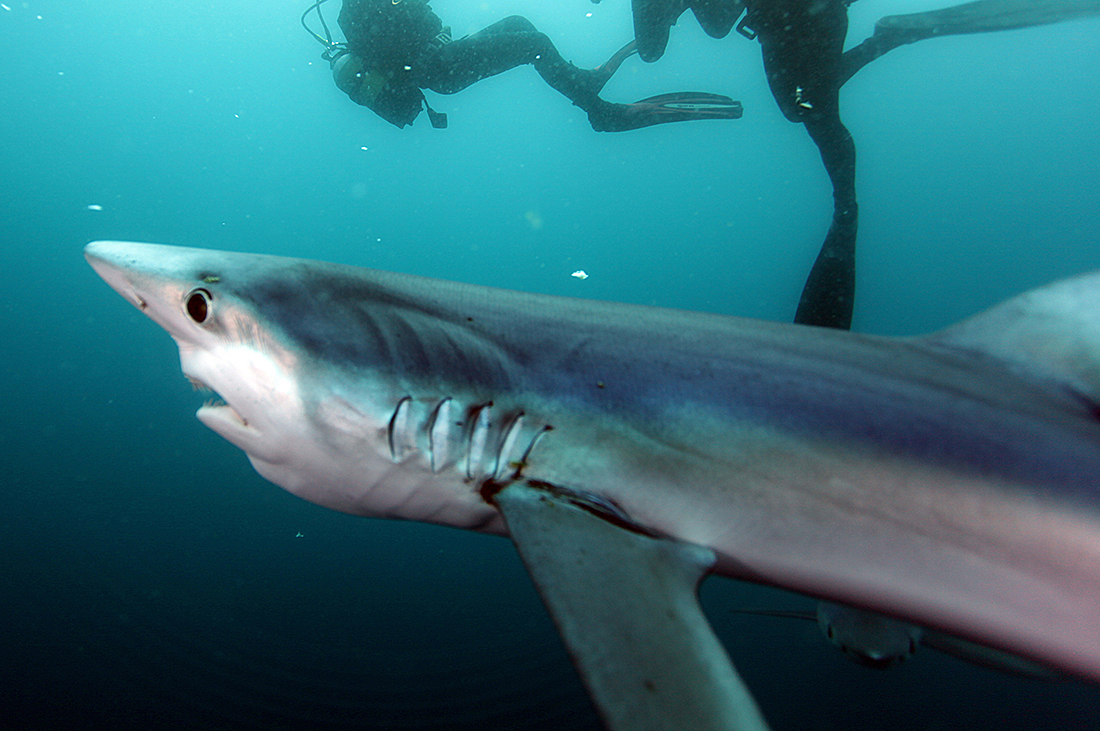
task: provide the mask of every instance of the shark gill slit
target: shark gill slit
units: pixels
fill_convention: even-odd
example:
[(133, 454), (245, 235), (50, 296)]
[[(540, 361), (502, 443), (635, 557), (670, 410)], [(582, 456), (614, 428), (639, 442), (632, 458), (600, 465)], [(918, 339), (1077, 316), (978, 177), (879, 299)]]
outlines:
[(452, 399), (448, 396), (439, 401), (430, 414), (426, 427), (428, 438), (429, 461), (432, 472), (439, 472), (449, 463), (452, 457), (450, 446), (452, 442), (451, 434), (453, 427), (450, 415)]
[[(498, 471), (482, 480), (478, 488), (479, 493), (484, 501), (489, 504), (495, 505), (495, 495), (512, 483), (523, 479), (523, 471), (535, 446), (540, 442), (543, 436), (554, 429), (553, 425), (546, 424), (536, 431), (518, 460), (506, 461), (498, 465)], [(506, 466), (513, 470), (509, 475), (505, 476), (501, 474)], [(521, 411), (515, 423), (518, 425), (524, 415)], [(533, 487), (542, 487), (529, 480), (526, 482)], [(518, 438), (520, 429), (516, 428), (514, 432)]]
[(398, 443), (398, 429), (403, 433), (407, 431), (408, 414), (412, 400), (410, 396), (404, 396), (399, 400), (389, 421), (387, 429), (387, 437), (391, 458), (395, 462), (400, 462), (404, 453), (399, 454)]
[(490, 479), (498, 479), (503, 471), (509, 464), (507, 458), (519, 436), (525, 420), (525, 415), (523, 411), (518, 411), (505, 416), (497, 446), (495, 463), (489, 473)]
[(483, 461), (488, 434), (491, 425), (489, 411), (493, 404), (491, 401), (472, 407), (469, 413), (469, 429), (467, 437), (466, 454), (466, 480), (472, 480), (479, 476), (479, 469)]

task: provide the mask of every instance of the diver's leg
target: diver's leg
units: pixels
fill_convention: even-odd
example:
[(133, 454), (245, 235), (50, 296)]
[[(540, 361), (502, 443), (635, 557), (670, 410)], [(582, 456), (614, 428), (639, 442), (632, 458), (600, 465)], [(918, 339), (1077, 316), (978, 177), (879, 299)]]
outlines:
[(625, 105), (613, 104), (599, 98), (599, 91), (625, 58), (635, 51), (629, 43), (598, 69), (581, 69), (564, 60), (549, 38), (536, 30), (530, 22), (520, 16), (512, 16), (468, 37), (448, 43), (427, 64), (418, 85), (443, 94), (455, 93), (480, 80), (524, 64), (532, 64), (547, 84), (565, 96), (587, 113), (592, 126), (599, 131), (618, 131), (626, 128), (625, 116), (629, 108)]
[(639, 56), (646, 62), (654, 62), (664, 54), (670, 34), (670, 29), (687, 7), (687, 0), (632, 0), (633, 21)]
[(840, 84), (842, 85), (869, 63), (880, 57), (889, 51), (913, 41), (897, 40), (880, 35), (872, 35), (861, 43), (845, 52), (843, 56), (842, 69), (840, 75)]
[(597, 92), (598, 94), (620, 67), (623, 62), (632, 55), (637, 53), (637, 44), (635, 40), (631, 40), (614, 54), (603, 64), (595, 69), (598, 85)]
[(671, 28), (689, 6), (703, 30), (712, 37), (721, 38), (727, 35), (745, 8), (740, 0), (633, 0), (632, 7), (635, 34), (639, 54), (643, 61), (650, 62), (656, 61), (664, 54), (669, 38)]
[(582, 108), (586, 109), (596, 97), (604, 79), (598, 71), (579, 68), (564, 60), (547, 35), (536, 30), (528, 20), (519, 16), (511, 16), (479, 32), (452, 42), (443, 47), (427, 66), (421, 85), (439, 93), (448, 94), (455, 93), (478, 81), (525, 64), (531, 64), (547, 83)]
[(858, 217), (855, 189), (855, 146), (852, 137), (841, 121), (839, 110), (839, 75), (842, 49), (847, 29), (847, 7), (841, 0), (829, 0), (823, 3), (806, 3), (799, 0), (769, 0), (750, 7), (749, 27), (756, 31), (761, 44), (767, 78), (776, 103), (790, 121), (803, 123), (818, 148), (833, 187), (834, 213), (829, 231), (805, 285), (795, 319), (797, 323), (848, 329), (851, 323), (855, 288), (855, 251)]
[(855, 287), (855, 258), (858, 223), (858, 207), (855, 194), (855, 167), (856, 151), (852, 137), (837, 114), (822, 118), (808, 118), (804, 124), (821, 153), (822, 159), (832, 183), (834, 194), (834, 215), (829, 231), (808, 277), (801, 295), (795, 318), (796, 323), (844, 329), (850, 329), (854, 305)]
[(841, 0), (826, 0), (812, 3), (805, 0), (757, 0), (751, 7), (747, 25), (756, 33), (761, 46), (766, 76), (774, 98), (787, 119), (793, 122), (804, 122), (808, 117), (827, 115), (838, 106), (840, 61), (847, 30), (847, 5)]
[(690, 0), (690, 6), (696, 19), (706, 34), (714, 38), (724, 38), (731, 30), (746, 7), (741, 0)]

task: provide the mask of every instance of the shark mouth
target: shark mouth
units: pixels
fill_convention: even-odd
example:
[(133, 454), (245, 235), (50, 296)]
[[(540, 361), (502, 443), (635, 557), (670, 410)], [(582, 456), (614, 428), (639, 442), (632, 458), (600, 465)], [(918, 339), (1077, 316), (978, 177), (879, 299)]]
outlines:
[(210, 394), (199, 411), (204, 412), (218, 411), (224, 416), (230, 416), (242, 426), (249, 427), (250, 423), (219, 394), (206, 383), (195, 377), (185, 373), (185, 376), (194, 390), (206, 394)]

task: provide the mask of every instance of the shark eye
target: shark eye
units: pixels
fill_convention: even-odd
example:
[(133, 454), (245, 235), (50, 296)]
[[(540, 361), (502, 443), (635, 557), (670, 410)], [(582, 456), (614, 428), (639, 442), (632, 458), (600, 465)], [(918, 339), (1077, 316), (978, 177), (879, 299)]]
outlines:
[(208, 318), (212, 299), (210, 292), (201, 288), (192, 291), (188, 296), (185, 303), (185, 308), (188, 314), (196, 323), (201, 324)]

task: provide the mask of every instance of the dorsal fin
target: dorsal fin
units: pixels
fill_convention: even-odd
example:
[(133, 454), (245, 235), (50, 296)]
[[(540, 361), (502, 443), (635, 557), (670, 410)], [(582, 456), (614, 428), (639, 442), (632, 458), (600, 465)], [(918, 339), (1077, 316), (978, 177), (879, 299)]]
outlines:
[(926, 338), (930, 342), (982, 351), (1036, 377), (1059, 381), (1096, 403), (1100, 403), (1100, 270), (1063, 280), (1024, 293)]

